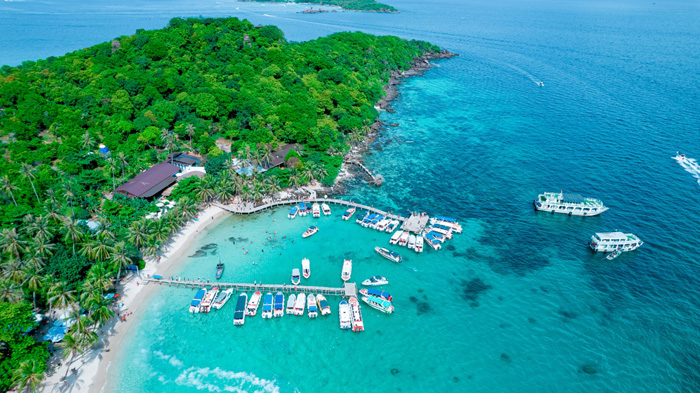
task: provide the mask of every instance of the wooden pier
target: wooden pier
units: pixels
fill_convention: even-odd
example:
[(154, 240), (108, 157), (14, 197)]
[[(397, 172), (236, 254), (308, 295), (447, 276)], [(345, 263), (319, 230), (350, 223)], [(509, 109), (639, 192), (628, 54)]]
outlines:
[(218, 286), (221, 290), (232, 288), (237, 292), (252, 292), (257, 291), (264, 292), (302, 293), (300, 292), (346, 297), (357, 297), (357, 287), (355, 283), (346, 283), (341, 287), (324, 287), (316, 286), (264, 284), (260, 283), (230, 283), (195, 280), (186, 280), (174, 278), (162, 278), (160, 279), (151, 277), (144, 280), (146, 284), (154, 284), (190, 288), (198, 288)]
[(347, 159), (343, 161), (346, 164), (352, 164), (358, 166), (372, 179), (372, 183), (378, 186), (380, 186), (382, 183), (384, 179), (381, 175), (377, 174), (375, 174), (366, 167), (366, 166), (356, 159)]

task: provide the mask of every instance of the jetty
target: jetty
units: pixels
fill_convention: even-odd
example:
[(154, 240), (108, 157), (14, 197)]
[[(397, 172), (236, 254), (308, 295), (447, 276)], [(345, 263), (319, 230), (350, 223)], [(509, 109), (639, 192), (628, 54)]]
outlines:
[(298, 293), (302, 292), (311, 293), (319, 293), (325, 295), (347, 297), (357, 297), (357, 287), (355, 283), (346, 283), (341, 287), (330, 287), (276, 284), (248, 283), (234, 283), (214, 282), (206, 280), (190, 280), (173, 277), (169, 278), (160, 278), (150, 277), (143, 280), (145, 284), (154, 284), (190, 288), (201, 288), (209, 286), (215, 286), (224, 289), (232, 288), (238, 292), (254, 291), (269, 292)]
[(345, 200), (328, 198), (313, 198), (309, 199), (295, 199), (281, 200), (258, 204), (245, 203), (236, 205), (225, 205), (218, 203), (211, 204), (234, 214), (251, 214), (256, 213), (279, 206), (288, 205), (297, 205), (302, 202), (307, 203), (324, 203), (349, 207), (354, 207), (358, 209), (362, 209), (376, 214), (380, 214), (388, 218), (395, 219), (404, 222), (408, 218), (389, 212), (385, 211), (369, 206)]
[(363, 164), (358, 160), (356, 159), (348, 159), (344, 160), (345, 165), (346, 164), (350, 164), (355, 165), (359, 167), (372, 179), (372, 183), (375, 185), (380, 186), (384, 179), (382, 175), (376, 174), (371, 171)]
[(426, 227), (429, 221), (429, 216), (424, 213), (414, 213), (412, 212), (411, 216), (407, 219), (403, 221), (401, 228), (402, 230), (411, 232), (416, 234), (420, 234)]

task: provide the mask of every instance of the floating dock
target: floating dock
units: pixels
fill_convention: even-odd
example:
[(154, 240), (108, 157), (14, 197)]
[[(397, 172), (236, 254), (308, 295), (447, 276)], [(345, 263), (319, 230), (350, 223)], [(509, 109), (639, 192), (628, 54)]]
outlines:
[(260, 212), (267, 209), (285, 205), (297, 205), (301, 202), (310, 203), (324, 203), (356, 208), (365, 210), (373, 213), (380, 214), (388, 218), (395, 219), (404, 222), (407, 218), (369, 206), (339, 199), (323, 198), (314, 198), (310, 199), (293, 199), (271, 202), (259, 205), (251, 206), (239, 206), (223, 205), (219, 203), (212, 203), (212, 205), (235, 214), (251, 214)]
[(245, 292), (250, 291), (294, 293), (306, 292), (307, 293), (319, 293), (325, 295), (347, 297), (357, 297), (357, 287), (355, 283), (346, 283), (341, 287), (328, 287), (295, 285), (288, 285), (284, 284), (280, 285), (272, 284), (244, 283), (226, 283), (213, 281), (189, 280), (184, 280), (172, 278), (162, 278), (160, 279), (151, 277), (144, 280), (146, 284), (154, 284), (174, 286), (178, 287), (182, 286), (188, 288), (200, 288), (210, 286), (216, 286), (223, 290), (224, 289), (232, 288), (237, 292), (241, 291)]
[(400, 229), (402, 230), (411, 232), (415, 234), (420, 234), (426, 227), (429, 221), (429, 216), (426, 214), (420, 214), (412, 214), (409, 218), (404, 220), (402, 225)]

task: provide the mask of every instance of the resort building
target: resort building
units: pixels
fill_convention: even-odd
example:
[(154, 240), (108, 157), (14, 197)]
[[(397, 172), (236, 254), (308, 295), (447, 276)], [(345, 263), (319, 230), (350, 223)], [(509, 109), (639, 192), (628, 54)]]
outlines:
[(143, 172), (127, 182), (118, 187), (114, 192), (123, 194), (131, 198), (139, 197), (144, 198), (151, 198), (157, 195), (176, 182), (176, 174), (181, 171), (179, 167), (168, 162), (164, 162), (158, 164)]
[(171, 153), (167, 158), (166, 162), (176, 166), (183, 170), (189, 167), (194, 167), (198, 166), (200, 159), (180, 152), (176, 153)]

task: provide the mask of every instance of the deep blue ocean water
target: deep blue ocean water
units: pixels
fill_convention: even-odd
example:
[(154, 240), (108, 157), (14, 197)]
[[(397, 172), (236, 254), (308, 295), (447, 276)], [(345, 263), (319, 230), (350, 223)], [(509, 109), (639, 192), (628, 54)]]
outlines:
[[(0, 3), (0, 65), (61, 54), (143, 28), (160, 28), (173, 16), (235, 16), (282, 27), (289, 40), (300, 41), (348, 29), (427, 40), (461, 55), (441, 62), (423, 76), (408, 79), (400, 88), (401, 95), (392, 105), (395, 113), (382, 113), (382, 120), (401, 124), (385, 131), (364, 162), (387, 179), (379, 189), (359, 179), (350, 182), (349, 198), (393, 210), (418, 210), (457, 217), (466, 229), (439, 252), (406, 255), (406, 262), (396, 266), (374, 255), (372, 247), (385, 244), (389, 237), (340, 220), (337, 214), (319, 220), (320, 233), (303, 243), (299, 237), (312, 218), (287, 221), (284, 210), (246, 218), (229, 218), (196, 242), (188, 256), (210, 242), (218, 245), (217, 255), (189, 259), (183, 270), (165, 273), (194, 277), (208, 274), (220, 255), (227, 260), (226, 279), (240, 281), (289, 282), (289, 274), (305, 255), (312, 260), (312, 285), (337, 285), (343, 257), (355, 260), (354, 280), (381, 273), (392, 281), (388, 288), (396, 299), (396, 315), (385, 316), (365, 307), (366, 333), (342, 333), (337, 327), (337, 299), (333, 299), (333, 316), (313, 321), (286, 316), (281, 320), (251, 319), (240, 330), (231, 327), (232, 306), (208, 316), (190, 316), (185, 310), (193, 291), (165, 288), (155, 295), (109, 371), (111, 380), (104, 391), (130, 392), (167, 391), (322, 391), (619, 392), (700, 391), (700, 284), (697, 254), (700, 190), (696, 176), (670, 158), (678, 151), (700, 158), (700, 7), (697, 2), (579, 1), (389, 1), (403, 12), (389, 15), (346, 12), (306, 15), (295, 13), (306, 6), (204, 1), (92, 3), (40, 1)], [(600, 217), (578, 218), (535, 213), (530, 204), (539, 192), (562, 190), (600, 198), (612, 208)], [(610, 262), (590, 252), (585, 243), (593, 232), (616, 230), (632, 231), (645, 241), (644, 247)], [(293, 237), (269, 243), (267, 231)], [(581, 372), (585, 364), (596, 369), (595, 375)]]

